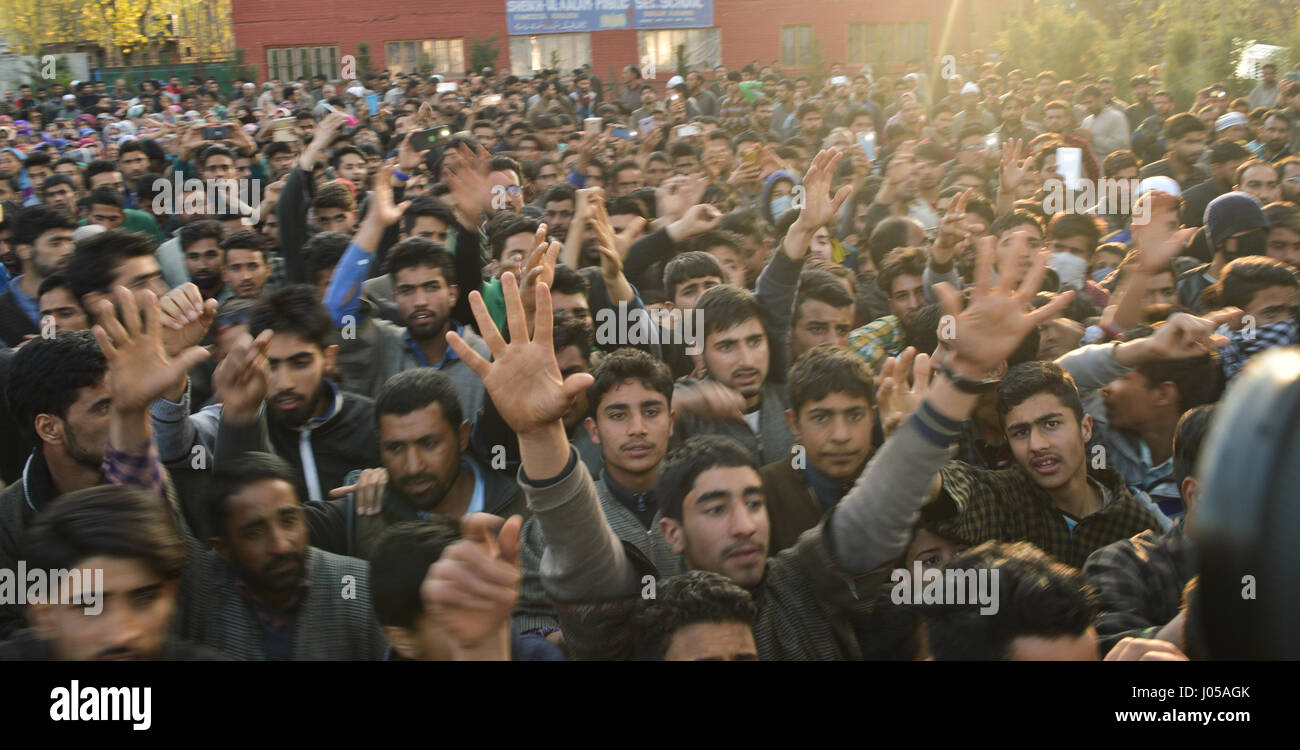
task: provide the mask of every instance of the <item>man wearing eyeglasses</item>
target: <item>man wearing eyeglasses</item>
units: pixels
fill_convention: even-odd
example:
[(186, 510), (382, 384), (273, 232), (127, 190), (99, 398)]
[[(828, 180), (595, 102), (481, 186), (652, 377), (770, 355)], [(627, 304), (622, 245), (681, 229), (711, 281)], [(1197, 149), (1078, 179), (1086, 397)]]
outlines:
[(522, 171), (518, 162), (512, 158), (504, 155), (495, 155), (491, 160), (489, 180), (491, 194), (488, 204), (488, 217), (504, 212), (521, 213), (524, 203), (521, 183)]

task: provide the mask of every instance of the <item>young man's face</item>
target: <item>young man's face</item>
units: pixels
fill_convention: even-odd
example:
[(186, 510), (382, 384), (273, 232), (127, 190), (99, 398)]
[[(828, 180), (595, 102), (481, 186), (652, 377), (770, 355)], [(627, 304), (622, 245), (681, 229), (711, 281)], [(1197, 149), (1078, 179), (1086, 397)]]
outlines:
[(351, 234), (356, 221), (356, 212), (337, 207), (323, 207), (316, 210), (315, 214), (316, 222), (322, 231), (335, 231)]
[(574, 214), (574, 201), (570, 199), (546, 202), (544, 208), (544, 218), (548, 228), (548, 233), (551, 239), (557, 241), (564, 241), (567, 237)]
[(803, 404), (796, 415), (793, 411), (786, 412), (797, 443), (805, 447), (808, 463), (824, 474), (840, 482), (852, 482), (861, 472), (873, 449), (872, 435), (874, 422), (871, 402), (866, 398), (840, 392), (828, 394), (825, 398)]
[(43, 327), (47, 318), (53, 320), (55, 331), (73, 331), (89, 329), (90, 325), (89, 318), (66, 286), (60, 286), (50, 289), (40, 296), (38, 301), (39, 313)]
[(1296, 315), (1296, 310), (1298, 302), (1298, 295), (1296, 286), (1271, 286), (1258, 291), (1249, 303), (1245, 304), (1245, 314), (1253, 316), (1256, 326), (1267, 325), (1293, 319)]
[(1055, 395), (1045, 392), (1032, 396), (1013, 408), (1002, 417), (1006, 435), (1018, 465), (1038, 486), (1046, 490), (1062, 488), (1081, 472), (1086, 473), (1085, 445), (1092, 433), (1092, 418), (1086, 414), (1081, 424), (1076, 418), (1074, 412)]
[(446, 244), (448, 233), (448, 225), (442, 220), (433, 216), (417, 216), (412, 226), (409, 237), (418, 237), (442, 244)]
[(1043, 247), (1042, 231), (1030, 223), (1009, 227), (999, 235), (997, 250), (997, 270), (999, 274), (1009, 276), (1011, 280), (1017, 283), (1022, 280), (1031, 267), (1035, 254)]
[(111, 289), (121, 285), (134, 293), (138, 304), (143, 304), (142, 293), (150, 290), (159, 298), (165, 296), (169, 289), (162, 275), (161, 267), (155, 255), (150, 254), (130, 258), (120, 264), (115, 270), (115, 275)]
[(1179, 300), (1175, 276), (1170, 270), (1148, 277), (1147, 285), (1143, 297), (1143, 306), (1170, 304), (1178, 304)]
[(948, 563), (964, 549), (963, 545), (954, 542), (924, 528), (919, 528), (910, 543), (903, 559), (903, 567), (911, 571), (915, 562), (921, 562), (923, 570), (935, 569), (940, 570), (946, 567)]
[(80, 561), (76, 568), (102, 571), (101, 610), (97, 615), (87, 615), (84, 605), (32, 604), (28, 611), (34, 625), (51, 644), (57, 659), (67, 661), (149, 660), (159, 656), (167, 639), (177, 603), (179, 581), (163, 579), (140, 559), (97, 555)]
[(120, 192), (124, 191), (124, 182), (121, 172), (115, 171), (110, 172), (102, 172), (95, 175), (90, 178), (89, 190), (92, 190), (99, 187), (110, 187)]
[[(567, 346), (556, 351), (556, 357), (562, 378), (566, 379), (571, 375), (583, 373), (590, 373), (590, 359), (582, 353), (577, 346)], [(583, 420), (588, 410), (587, 392), (584, 390), (576, 397), (563, 418), (563, 422), (567, 431)]]
[(213, 238), (204, 238), (195, 242), (186, 249), (184, 258), (187, 272), (190, 280), (202, 290), (208, 291), (221, 286), (222, 282), (222, 254), (217, 240)]
[(796, 312), (798, 320), (791, 329), (789, 347), (791, 361), (797, 360), (802, 354), (821, 344), (829, 344), (841, 349), (846, 348), (849, 335), (853, 328), (854, 316), (854, 306), (836, 307), (817, 299), (809, 299), (803, 301)]
[(673, 430), (673, 417), (667, 400), (664, 395), (636, 379), (629, 379), (607, 392), (596, 407), (596, 417), (586, 419), (586, 427), (594, 443), (600, 446), (605, 463), (626, 475), (641, 476), (654, 472), (666, 453)]
[(240, 578), (257, 590), (282, 594), (293, 592), (303, 576), (309, 536), (302, 509), (293, 486), (283, 480), (264, 479), (246, 485), (227, 498), (227, 519), (224, 538), (213, 538), (209, 540), (213, 547), (235, 570)]
[(364, 157), (358, 154), (348, 153), (340, 158), (335, 171), (339, 177), (348, 180), (358, 186), (365, 184), (367, 169)]
[(1300, 268), (1300, 234), (1286, 226), (1279, 225), (1269, 229), (1266, 254), (1270, 257), (1288, 264), (1295, 268)]
[(744, 259), (741, 254), (729, 245), (717, 245), (704, 250), (715, 259), (722, 268), (725, 282), (746, 289)]
[(700, 621), (681, 627), (672, 634), (664, 661), (758, 661), (757, 649), (751, 628), (744, 623), (735, 621), (721, 622)]
[(906, 275), (895, 278), (889, 291), (889, 302), (892, 313), (905, 325), (909, 323), (917, 311), (926, 304), (923, 293), (924, 285), (922, 276)]
[(667, 518), (661, 519), (660, 531), (678, 555), (682, 555), (687, 569), (715, 572), (727, 577), (743, 588), (754, 588), (763, 577), (770, 534), (770, 525), (760, 475), (751, 467), (717, 467), (702, 471), (683, 500), (681, 521)]
[(415, 340), (426, 340), (443, 334), (450, 319), (450, 313), (458, 297), (458, 286), (447, 283), (442, 269), (428, 266), (415, 266), (402, 269), (394, 275), (394, 300), (397, 304), (403, 323)]
[(1179, 159), (1185, 162), (1192, 163), (1198, 160), (1205, 148), (1208, 136), (1203, 130), (1185, 134), (1182, 138), (1173, 141), (1172, 149)]
[(332, 346), (323, 351), (318, 345), (292, 333), (286, 332), (272, 335), (267, 354), (271, 370), (271, 375), (266, 406), (269, 417), (277, 423), (293, 427), (301, 425), (313, 416), (318, 409), (318, 403), (323, 393), (325, 373), (332, 368), (336, 347)]
[(419, 509), (428, 510), (436, 507), (451, 489), (459, 475), (460, 455), (468, 447), (469, 422), (454, 425), (449, 422), (440, 404), (435, 402), (404, 415), (385, 414), (379, 418), (379, 435), (381, 460), (394, 488)]
[(753, 318), (731, 328), (710, 333), (705, 338), (704, 359), (710, 378), (739, 392), (751, 406), (757, 402), (769, 370), (769, 347), (765, 330), (758, 318)]
[(65, 416), (61, 418), (46, 414), (36, 416), (35, 426), (41, 441), (51, 449), (62, 452), (66, 458), (83, 467), (96, 468), (102, 463), (109, 432), (111, 398), (106, 376), (97, 384), (79, 389), (76, 400), (67, 410)]
[(687, 279), (678, 284), (672, 300), (674, 307), (684, 312), (693, 309), (701, 295), (709, 289), (724, 283), (720, 277), (712, 276), (706, 276)]
[(45, 231), (35, 239), (33, 246), (15, 246), (15, 253), (24, 261), (30, 263), (30, 271), (43, 278), (66, 268), (73, 254), (74, 246), (72, 239), (72, 230), (58, 228)]
[(252, 298), (259, 295), (270, 277), (271, 269), (262, 252), (250, 249), (232, 248), (226, 251), (225, 264), (222, 270), (223, 278), (237, 298)]
[(33, 186), (40, 185), (52, 174), (50, 167), (45, 165), (39, 165), (37, 166), (31, 166), (27, 168), (28, 177)]
[(1260, 164), (1248, 168), (1243, 172), (1236, 189), (1255, 197), (1263, 206), (1280, 200), (1280, 182), (1276, 169), (1268, 164)]
[(1046, 131), (1061, 133), (1068, 127), (1070, 119), (1068, 112), (1065, 109), (1058, 107), (1046, 109), (1043, 116), (1043, 124)]
[(561, 292), (551, 292), (554, 320), (574, 319), (583, 321), (590, 326), (593, 322), (587, 299), (581, 294), (568, 294)]
[(116, 229), (122, 225), (125, 217), (124, 210), (120, 207), (108, 204), (92, 204), (88, 218), (89, 223), (101, 226), (108, 230)]
[(148, 158), (144, 152), (140, 151), (130, 151), (120, 157), (118, 164), (121, 172), (126, 179), (134, 181), (147, 172), (149, 163)]

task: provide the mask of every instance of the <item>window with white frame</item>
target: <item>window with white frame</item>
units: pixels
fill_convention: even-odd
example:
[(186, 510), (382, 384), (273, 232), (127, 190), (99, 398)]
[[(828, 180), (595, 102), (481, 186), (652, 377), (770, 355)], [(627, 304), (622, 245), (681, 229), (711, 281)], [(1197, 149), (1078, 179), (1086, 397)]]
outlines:
[(847, 60), (850, 65), (896, 64), (915, 59), (928, 59), (928, 51), (930, 26), (928, 22), (915, 23), (847, 24)]
[[(683, 59), (690, 68), (701, 70), (709, 70), (721, 63), (721, 45), (720, 30), (716, 28), (697, 28), (693, 29), (673, 29), (638, 31), (639, 52), (638, 60), (645, 78), (669, 77), (677, 72), (678, 64), (677, 50), (681, 46), (683, 53)], [(651, 76), (647, 70), (652, 64), (656, 75)], [(658, 71), (665, 71), (665, 76), (659, 76)]]
[(519, 35), (510, 37), (510, 50), (511, 72), (517, 75), (530, 75), (542, 69), (557, 69), (563, 71), (569, 71), (591, 62), (590, 33), (567, 33), (565, 34)]
[(392, 41), (386, 43), (386, 68), (395, 73), (418, 72), (425, 74), (434, 73), (459, 76), (465, 69), (464, 39), (459, 38), (444, 39)]
[(324, 45), (307, 47), (267, 48), (267, 78), (289, 81), (302, 77), (310, 78), (319, 73), (331, 80), (338, 80), (340, 60), (338, 45)]

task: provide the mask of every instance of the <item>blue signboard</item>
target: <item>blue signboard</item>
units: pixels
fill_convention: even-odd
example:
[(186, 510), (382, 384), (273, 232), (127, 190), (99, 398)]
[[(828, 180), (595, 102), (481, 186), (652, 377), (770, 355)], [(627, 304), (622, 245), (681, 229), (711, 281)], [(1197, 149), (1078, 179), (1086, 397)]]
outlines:
[(512, 35), (597, 31), (619, 29), (659, 29), (711, 27), (713, 23), (712, 0), (506, 0), (508, 33)]

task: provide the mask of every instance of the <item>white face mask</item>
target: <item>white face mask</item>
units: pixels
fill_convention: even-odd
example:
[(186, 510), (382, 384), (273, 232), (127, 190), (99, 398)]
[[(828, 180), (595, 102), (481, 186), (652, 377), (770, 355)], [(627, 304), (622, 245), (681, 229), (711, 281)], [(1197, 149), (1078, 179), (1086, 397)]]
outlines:
[(1087, 262), (1082, 258), (1070, 252), (1055, 252), (1050, 254), (1046, 265), (1056, 272), (1063, 285), (1078, 290), (1082, 289), (1087, 268)]

